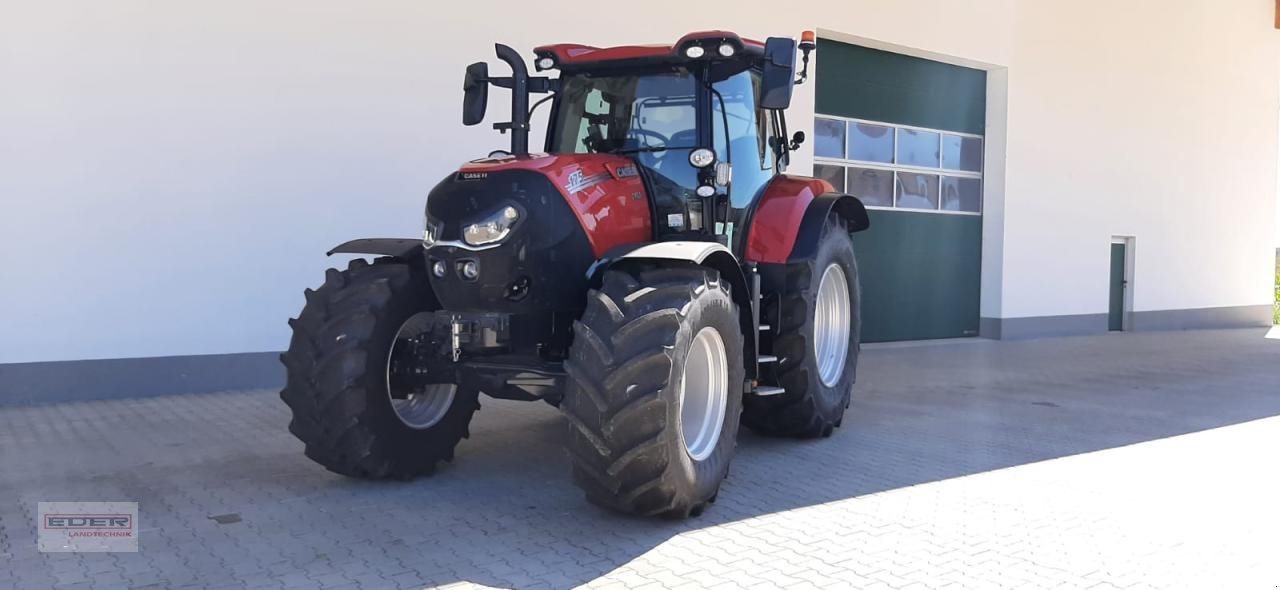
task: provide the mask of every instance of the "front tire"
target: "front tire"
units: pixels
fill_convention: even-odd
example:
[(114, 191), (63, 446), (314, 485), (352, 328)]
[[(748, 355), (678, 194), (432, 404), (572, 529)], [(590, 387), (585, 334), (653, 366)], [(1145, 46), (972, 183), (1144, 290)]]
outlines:
[(392, 382), (396, 363), (412, 361), (396, 351), (420, 313), (433, 310), (435, 301), (420, 271), (394, 259), (380, 259), (371, 264), (356, 258), (345, 271), (328, 270), (324, 284), (317, 290), (307, 290), (307, 303), (297, 319), (289, 321), (294, 333), (288, 350), (280, 357), (287, 370), (287, 383), (280, 396), (294, 413), (288, 429), (306, 445), (305, 454), (331, 471), (347, 476), (370, 479), (387, 478), (407, 479), (432, 472), (438, 462), (452, 460), (456, 443), (469, 435), (468, 426), (473, 413), (479, 408), (478, 392), (453, 385), (429, 385), (410, 392)]
[(785, 290), (779, 301), (765, 310), (765, 316), (778, 322), (772, 353), (779, 357), (773, 380), (786, 391), (778, 396), (748, 398), (744, 408), (743, 421), (748, 427), (760, 434), (801, 438), (827, 437), (841, 425), (844, 413), (850, 403), (860, 348), (860, 285), (851, 236), (843, 222), (833, 216), (824, 225), (816, 254), (812, 259), (787, 265)]
[(570, 425), (568, 448), (572, 460), (574, 480), (592, 503), (627, 513), (684, 517), (700, 514), (715, 498), (735, 450), (744, 383), (743, 344), (737, 310), (726, 284), (715, 271), (699, 266), (606, 271), (601, 289), (591, 291), (582, 319), (574, 324), (575, 337), (565, 367), (570, 379), (561, 407)]

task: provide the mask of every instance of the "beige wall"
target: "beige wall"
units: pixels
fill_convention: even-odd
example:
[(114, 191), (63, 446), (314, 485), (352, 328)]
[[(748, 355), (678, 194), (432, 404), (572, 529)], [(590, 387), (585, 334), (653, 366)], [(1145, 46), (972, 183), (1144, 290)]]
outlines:
[(1009, 68), (1008, 178), (1005, 216), (1003, 317), (1096, 313), (1106, 312), (1109, 241), (1113, 235), (1135, 236), (1134, 311), (1266, 304), (1270, 299), (1276, 208), (1277, 133), (1280, 98), (1273, 2), (1262, 0), (1235, 1), (1079, 0), (1072, 2), (1019, 2), (1015, 27), (1013, 59)]
[[(355, 236), (417, 236), (425, 192), (458, 163), (506, 143), (486, 127), (463, 128), (459, 116), (461, 69), (472, 60), (494, 61), (491, 42), (503, 41), (525, 52), (538, 43), (564, 41), (603, 44), (669, 42), (691, 29), (729, 28), (757, 38), (817, 27), (883, 46), (992, 69), (1009, 83), (993, 95), (995, 135), (1007, 113), (1008, 157), (1005, 181), (989, 187), (984, 315), (1003, 317), (1105, 312), (1106, 243), (1112, 234), (1138, 235), (1138, 310), (1262, 303), (1267, 280), (1260, 250), (1271, 242), (1275, 197), (1278, 72), (1268, 2), (1188, 1), (1185, 15), (1152, 0), (1125, 3), (1035, 0), (826, 0), (779, 11), (775, 2), (733, 6), (660, 0), (635, 11), (597, 10), (569, 0), (451, 5), (403, 0), (358, 4), (323, 0), (195, 2), (53, 0), (0, 3), (0, 232), (7, 246), (0, 250), (0, 362), (281, 350), (289, 336), (284, 321), (301, 307), (301, 288), (319, 283), (327, 247)], [(812, 83), (798, 92), (792, 127), (807, 127), (812, 114)], [(494, 92), (490, 120), (501, 120), (506, 92)]]

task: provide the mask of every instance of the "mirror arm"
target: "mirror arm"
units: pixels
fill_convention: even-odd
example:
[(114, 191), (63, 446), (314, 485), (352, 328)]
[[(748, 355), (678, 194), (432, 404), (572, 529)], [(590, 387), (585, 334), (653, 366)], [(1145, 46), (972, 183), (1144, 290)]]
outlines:
[(779, 143), (783, 148), (782, 159), (782, 166), (784, 170), (790, 165), (790, 154), (793, 148), (787, 145), (787, 136), (788, 130), (784, 111), (778, 111), (779, 125), (781, 136), (778, 137)]
[(797, 130), (792, 137), (789, 149), (793, 151), (799, 149), (799, 146), (805, 141), (806, 137), (805, 133), (803, 131)]
[(529, 79), (529, 91), (532, 93), (539, 93), (558, 92), (559, 88), (559, 79), (554, 79), (546, 77), (534, 77)]
[[(532, 77), (527, 80), (529, 93), (543, 93), (558, 91), (558, 79), (554, 79), (543, 77)], [(508, 89), (513, 88), (514, 82), (513, 77), (492, 77), (487, 79), (489, 83), (495, 86)]]

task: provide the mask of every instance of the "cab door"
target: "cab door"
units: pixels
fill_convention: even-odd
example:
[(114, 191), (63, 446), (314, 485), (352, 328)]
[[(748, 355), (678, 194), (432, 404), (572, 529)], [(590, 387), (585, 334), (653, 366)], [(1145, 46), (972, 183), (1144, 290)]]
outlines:
[(734, 251), (741, 253), (745, 234), (745, 223), (750, 212), (775, 174), (776, 163), (769, 145), (771, 125), (770, 113), (757, 107), (761, 81), (759, 71), (746, 70), (714, 83), (711, 100), (713, 140), (717, 161), (730, 163), (732, 169), (728, 202), (724, 204), (725, 214), (716, 217), (727, 220), (714, 229), (717, 235), (723, 235)]

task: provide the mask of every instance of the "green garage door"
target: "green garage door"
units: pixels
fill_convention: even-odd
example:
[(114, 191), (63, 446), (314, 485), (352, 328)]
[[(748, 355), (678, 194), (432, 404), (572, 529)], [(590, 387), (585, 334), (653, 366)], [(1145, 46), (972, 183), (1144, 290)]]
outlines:
[(870, 210), (872, 228), (855, 236), (863, 293), (863, 341), (870, 342), (974, 336), (978, 334), (981, 256), (983, 135), (985, 127), (985, 72), (824, 39), (820, 40), (816, 74), (815, 174), (863, 200)]

